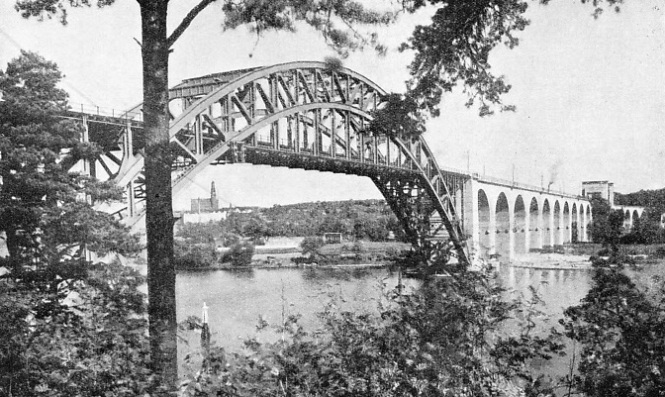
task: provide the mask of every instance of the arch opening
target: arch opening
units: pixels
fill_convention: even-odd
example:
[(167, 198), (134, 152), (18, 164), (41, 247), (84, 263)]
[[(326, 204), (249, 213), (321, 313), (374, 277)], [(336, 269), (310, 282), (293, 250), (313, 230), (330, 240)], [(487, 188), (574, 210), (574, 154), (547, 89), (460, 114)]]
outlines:
[(526, 209), (522, 195), (518, 195), (515, 201), (514, 210), (514, 226), (512, 232), (514, 235), (514, 252), (517, 254), (523, 254), (527, 252), (528, 230), (526, 222)]
[(623, 228), (624, 232), (629, 232), (631, 229), (631, 215), (630, 210), (625, 210), (624, 213), (624, 217)]
[(530, 201), (529, 210), (529, 223), (528, 227), (529, 237), (529, 245), (530, 249), (542, 249), (542, 243), (541, 237), (542, 229), (541, 219), (540, 215), (538, 202), (535, 197)]
[(571, 229), (570, 231), (571, 223), (571, 219), (569, 203), (565, 201), (563, 209), (563, 220), (562, 231), (563, 239), (562, 243), (564, 244), (570, 242), (571, 234)]
[(637, 225), (639, 222), (640, 217), (637, 210), (634, 210), (632, 216), (632, 230), (635, 230)]
[(502, 192), (498, 196), (495, 208), (495, 213), (496, 253), (502, 257), (510, 257), (511, 250), (510, 247), (511, 233), (513, 233), (510, 223), (510, 207), (506, 195)]
[(542, 217), (543, 239), (543, 248), (551, 248), (553, 243), (553, 232), (552, 212), (549, 201), (545, 198), (543, 205)]
[(478, 205), (479, 227), (479, 232), (478, 241), (480, 245), (481, 256), (486, 257), (489, 255), (491, 248), (490, 241), (491, 243), (490, 232), (490, 207), (488, 198), (484, 190), (480, 189), (478, 192)]

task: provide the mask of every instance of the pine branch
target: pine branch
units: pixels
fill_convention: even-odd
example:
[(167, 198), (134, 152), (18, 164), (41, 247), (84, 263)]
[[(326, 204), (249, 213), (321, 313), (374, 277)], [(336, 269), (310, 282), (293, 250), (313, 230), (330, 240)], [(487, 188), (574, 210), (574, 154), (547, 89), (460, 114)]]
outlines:
[(207, 6), (216, 1), (217, 0), (201, 0), (200, 3), (190, 10), (189, 12), (173, 32), (169, 37), (167, 41), (169, 49), (190, 25), (191, 23), (200, 12), (204, 10)]

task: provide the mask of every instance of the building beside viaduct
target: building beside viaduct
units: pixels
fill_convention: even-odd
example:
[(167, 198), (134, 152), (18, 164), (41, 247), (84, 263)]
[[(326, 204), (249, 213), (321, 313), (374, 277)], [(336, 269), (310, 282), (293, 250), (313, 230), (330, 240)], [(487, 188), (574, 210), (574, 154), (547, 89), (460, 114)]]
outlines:
[[(618, 205), (614, 203), (614, 184), (608, 181), (588, 181), (583, 183), (582, 195), (586, 197), (597, 197), (605, 199), (610, 205), (613, 210), (621, 210), (624, 214), (624, 220), (623, 227), (626, 232), (630, 231), (644, 212), (645, 207), (636, 206)], [(661, 224), (663, 224), (663, 218), (661, 215)]]

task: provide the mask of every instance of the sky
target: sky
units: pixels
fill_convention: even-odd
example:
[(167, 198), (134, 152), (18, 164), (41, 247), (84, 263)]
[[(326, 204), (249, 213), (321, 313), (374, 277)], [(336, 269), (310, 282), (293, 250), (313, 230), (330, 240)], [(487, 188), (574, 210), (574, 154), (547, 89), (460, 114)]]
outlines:
[[(582, 180), (610, 180), (618, 192), (665, 188), (665, 0), (626, 0), (619, 13), (608, 11), (594, 20), (591, 6), (570, 0), (554, 0), (545, 7), (531, 0), (527, 14), (532, 24), (519, 34), (520, 45), (512, 50), (497, 48), (490, 57), (493, 73), (506, 76), (512, 89), (503, 102), (517, 106), (517, 111), (479, 118), (477, 109), (465, 109), (466, 98), (460, 91), (444, 95), (440, 117), (428, 121), (425, 137), (441, 166), (466, 169), (499, 178), (510, 179), (539, 186), (553, 180), (555, 188), (579, 194)], [(112, 7), (71, 10), (67, 27), (54, 20), (24, 20), (13, 8), (14, 0), (1, 0), (0, 5), (0, 69), (20, 54), (20, 48), (36, 52), (58, 64), (65, 77), (61, 86), (70, 93), (71, 102), (122, 110), (141, 102), (140, 18), (136, 1), (118, 0)], [(215, 72), (300, 60), (320, 60), (334, 54), (316, 34), (303, 27), (296, 33), (269, 33), (259, 39), (244, 28), (223, 32), (219, 5), (214, 4), (198, 17), (174, 46), (170, 61), (170, 85), (175, 85), (183, 79)], [(311, 201), (381, 198), (368, 178), (242, 164), (210, 168), (193, 180), (187, 194), (174, 198), (174, 209), (187, 209), (190, 198), (206, 197), (214, 180), (223, 205), (269, 205)], [(403, 92), (411, 54), (395, 50), (407, 38), (416, 23), (428, 23), (428, 10), (403, 17), (398, 24), (379, 30), (379, 36), (390, 49), (384, 58), (369, 51), (351, 54), (343, 64), (371, 79), (388, 91)], [(196, 1), (175, 0), (169, 12), (171, 30)]]

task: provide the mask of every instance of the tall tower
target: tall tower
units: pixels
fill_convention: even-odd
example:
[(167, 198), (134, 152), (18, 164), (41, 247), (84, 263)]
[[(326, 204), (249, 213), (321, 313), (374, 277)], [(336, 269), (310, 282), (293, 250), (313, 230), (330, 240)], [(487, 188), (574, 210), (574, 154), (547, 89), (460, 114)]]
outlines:
[(218, 201), (216, 192), (215, 183), (213, 180), (211, 183), (211, 198), (210, 196), (211, 211), (215, 211), (218, 210), (219, 206), (218, 205)]

